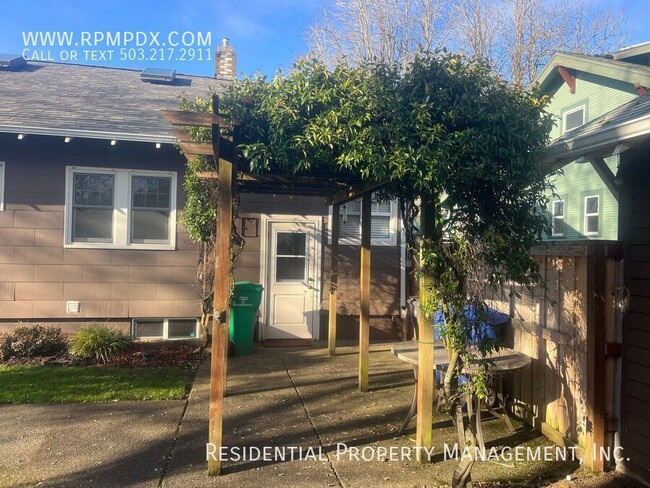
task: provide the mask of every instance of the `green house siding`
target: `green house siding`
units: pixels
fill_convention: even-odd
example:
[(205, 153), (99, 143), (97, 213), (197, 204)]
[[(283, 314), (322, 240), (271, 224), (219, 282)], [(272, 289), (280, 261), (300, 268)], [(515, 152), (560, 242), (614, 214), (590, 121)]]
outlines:
[[(550, 195), (549, 218), (552, 211), (552, 201), (559, 199), (564, 200), (565, 235), (561, 237), (549, 236), (546, 240), (558, 240), (593, 239), (614, 240), (618, 239), (618, 203), (589, 163), (574, 163), (567, 164), (563, 169), (563, 174), (554, 178), (555, 192), (559, 197)], [(556, 125), (550, 134), (551, 140), (559, 137), (563, 131), (563, 114), (584, 105), (585, 109), (585, 123), (594, 119), (639, 96), (631, 84), (587, 73), (577, 72), (575, 93), (571, 94), (565, 82), (554, 94), (547, 110), (556, 116)], [(591, 195), (599, 195), (599, 235), (585, 235), (584, 207), (584, 197)], [(618, 166), (618, 156), (605, 159), (613, 174), (616, 174)]]
[(571, 94), (567, 85), (563, 83), (553, 97), (548, 107), (548, 111), (556, 115), (556, 125), (549, 136), (554, 139), (562, 135), (562, 113), (586, 102), (586, 122), (590, 121), (639, 96), (631, 84), (609, 79), (586, 73), (577, 73), (575, 94)]
[[(554, 178), (556, 196), (549, 195), (550, 204), (548, 209), (550, 217), (552, 210), (552, 202), (559, 199), (564, 201), (564, 210), (565, 232), (564, 236), (557, 236), (549, 237), (550, 240), (566, 240), (589, 239), (616, 240), (618, 236), (618, 203), (611, 193), (602, 182), (590, 163), (574, 163), (569, 164), (563, 168), (563, 174)], [(585, 196), (599, 195), (599, 235), (585, 235), (584, 202)], [(609, 157), (605, 160), (615, 175), (618, 165), (618, 157)]]

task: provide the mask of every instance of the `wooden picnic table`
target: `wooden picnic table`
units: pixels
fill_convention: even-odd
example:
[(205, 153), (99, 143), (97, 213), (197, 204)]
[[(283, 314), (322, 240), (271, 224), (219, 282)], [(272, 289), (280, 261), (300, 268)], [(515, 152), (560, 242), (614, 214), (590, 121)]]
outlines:
[[(502, 381), (504, 375), (516, 371), (529, 365), (531, 358), (520, 352), (509, 348), (501, 348), (488, 356), (492, 363), (488, 368), (488, 373), (494, 378), (494, 389), (496, 396), (496, 408), (486, 403), (488, 410), (496, 416), (500, 417), (506, 424), (511, 432), (514, 432), (514, 428), (507, 414), (505, 399), (503, 394)], [(418, 340), (399, 342), (392, 347), (393, 354), (400, 360), (412, 365), (416, 382), (412, 404), (398, 432), (402, 434), (415, 414), (417, 406), (417, 398)], [(445, 347), (441, 344), (434, 344), (434, 363), (436, 369), (445, 371), (449, 363), (449, 358)], [(481, 401), (478, 405), (476, 430), (479, 447), (484, 448), (480, 416)], [(469, 374), (477, 368), (469, 366), (468, 370)], [(468, 402), (468, 409), (472, 404)]]

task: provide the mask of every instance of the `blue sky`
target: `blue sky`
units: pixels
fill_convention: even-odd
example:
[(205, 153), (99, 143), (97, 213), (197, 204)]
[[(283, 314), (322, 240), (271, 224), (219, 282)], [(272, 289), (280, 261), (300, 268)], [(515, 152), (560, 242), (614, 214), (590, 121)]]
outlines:
[[(305, 32), (324, 2), (317, 0), (131, 0), (3, 0), (0, 4), (0, 52), (21, 54), (25, 48), (23, 32), (72, 32), (73, 40), (63, 39), (62, 46), (43, 46), (40, 39), (37, 46), (30, 46), (27, 56), (50, 58), (56, 61), (69, 61), (74, 51), (80, 63), (130, 68), (159, 67), (175, 68), (180, 73), (214, 75), (214, 62), (205, 58), (212, 54), (222, 37), (229, 37), (237, 52), (239, 73), (251, 74), (258, 71), (271, 76), (278, 70), (290, 67), (295, 59), (306, 52)], [(615, 4), (626, 5), (632, 33), (630, 44), (650, 41), (650, 12), (647, 8), (647, 0), (615, 0)], [(137, 46), (134, 41), (109, 47), (100, 38), (95, 44), (95, 35), (107, 32), (132, 33), (141, 32), (140, 40), (144, 42), (144, 46)], [(207, 37), (208, 32), (211, 39), (211, 46), (199, 45), (199, 36)], [(184, 45), (182, 35), (187, 32), (186, 41)], [(179, 44), (171, 49), (170, 43)]]

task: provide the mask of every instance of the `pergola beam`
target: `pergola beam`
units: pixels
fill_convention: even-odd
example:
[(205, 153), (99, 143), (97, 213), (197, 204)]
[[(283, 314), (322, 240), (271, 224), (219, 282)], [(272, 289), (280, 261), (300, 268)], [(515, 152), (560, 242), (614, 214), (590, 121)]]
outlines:
[(370, 192), (363, 193), (361, 209), (361, 241), (360, 264), (360, 309), (359, 332), (359, 361), (358, 388), (360, 392), (364, 392), (368, 390), (369, 365), (369, 336), (370, 302), (371, 260), (371, 217), (372, 195)]
[(338, 204), (342, 204), (355, 199), (369, 192), (372, 192), (388, 184), (387, 180), (380, 182), (368, 182), (350, 186), (347, 188), (336, 193), (330, 198), (325, 202), (330, 205)]
[(224, 127), (230, 125), (231, 121), (218, 114), (218, 109), (215, 111), (213, 106), (213, 113), (205, 112), (191, 112), (179, 110), (161, 110), (164, 117), (171, 125), (180, 126), (210, 127), (213, 125)]
[(179, 142), (178, 144), (185, 155), (206, 155), (213, 156), (213, 148), (211, 144), (200, 143), (192, 142)]

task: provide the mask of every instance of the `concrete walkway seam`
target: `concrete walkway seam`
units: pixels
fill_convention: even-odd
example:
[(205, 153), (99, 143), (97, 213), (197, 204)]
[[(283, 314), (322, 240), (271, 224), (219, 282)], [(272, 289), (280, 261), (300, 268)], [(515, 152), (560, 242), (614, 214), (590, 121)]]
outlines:
[[(288, 368), (284, 357), (282, 357), (282, 362), (289, 379), (297, 396), (300, 401), (308, 421), (315, 435), (318, 440), (321, 451), (324, 450), (324, 445), (320, 435), (313, 422), (304, 400), (300, 393)], [(329, 453), (326, 453), (328, 465), (338, 483), (340, 488), (345, 488), (338, 473), (333, 464)]]
[(165, 455), (160, 478), (157, 487), (162, 488), (163, 486), (165, 477), (170, 463), (172, 459), (179, 436), (181, 428), (189, 403), (195, 384), (196, 378), (200, 364), (195, 369), (193, 373), (192, 383), (192, 387), (188, 393), (180, 416), (174, 434), (170, 447), (166, 455)]

